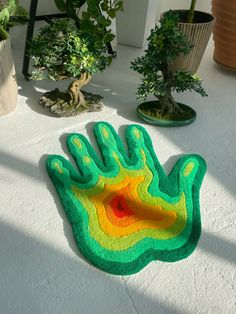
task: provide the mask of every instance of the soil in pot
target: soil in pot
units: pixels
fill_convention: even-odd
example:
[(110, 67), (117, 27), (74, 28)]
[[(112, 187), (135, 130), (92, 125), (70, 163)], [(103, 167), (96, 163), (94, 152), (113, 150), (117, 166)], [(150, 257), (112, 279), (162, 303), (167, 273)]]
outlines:
[[(194, 14), (194, 18), (192, 23), (208, 23), (213, 21), (214, 19), (214, 18), (210, 13), (199, 11), (195, 11)], [(179, 22), (182, 23), (186, 23), (187, 18), (188, 14), (188, 10), (173, 10), (173, 12), (178, 14), (179, 18)]]
[(159, 126), (164, 127), (176, 127), (188, 125), (194, 122), (196, 119), (197, 114), (196, 113), (192, 108), (184, 104), (180, 103), (178, 103), (179, 106), (181, 110), (180, 112), (168, 114), (169, 113), (161, 114), (160, 113), (161, 109), (158, 101), (149, 101), (139, 105), (137, 109), (137, 114), (139, 118), (150, 124)]

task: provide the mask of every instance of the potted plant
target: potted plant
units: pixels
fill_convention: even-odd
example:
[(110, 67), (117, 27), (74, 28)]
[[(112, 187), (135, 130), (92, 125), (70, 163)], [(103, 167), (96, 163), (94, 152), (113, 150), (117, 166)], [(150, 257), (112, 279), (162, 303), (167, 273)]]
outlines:
[[(55, 1), (59, 9), (67, 13), (68, 19), (53, 21), (50, 25), (43, 28), (38, 35), (32, 41), (30, 51), (33, 60), (34, 70), (31, 75), (32, 79), (40, 80), (46, 78), (56, 80), (60, 80), (68, 78), (73, 78), (66, 91), (60, 91), (56, 88), (54, 91), (46, 92), (39, 101), (40, 104), (51, 109), (51, 111), (59, 116), (70, 116), (79, 114), (86, 111), (96, 111), (101, 110), (103, 104), (101, 96), (88, 93), (81, 91), (81, 87), (89, 83), (94, 74), (105, 69), (112, 62), (112, 56), (107, 54), (107, 45), (115, 38), (111, 31), (106, 29), (111, 23), (117, 12), (120, 8), (121, 2), (105, 0), (101, 1), (70, 1), (56, 0)], [(80, 16), (78, 12), (86, 2), (87, 8)]]
[(26, 11), (18, 5), (18, 1), (14, 0), (0, 0), (0, 64), (0, 116), (11, 112), (15, 109), (17, 101), (18, 90), (16, 80), (15, 69), (12, 55), (10, 39), (8, 29), (9, 27), (25, 20), (27, 15)]
[(236, 70), (236, 40), (235, 42), (236, 36), (236, 2), (231, 0), (226, 0), (222, 1), (216, 0), (212, 0), (211, 5), (212, 3), (212, 13), (216, 20), (213, 30), (214, 48), (214, 60), (218, 63), (232, 70)]
[(203, 96), (206, 96), (206, 93), (202, 87), (200, 78), (183, 69), (175, 70), (171, 70), (171, 64), (173, 60), (181, 54), (188, 55), (192, 45), (178, 27), (178, 16), (170, 11), (162, 16), (159, 24), (152, 30), (148, 40), (148, 47), (145, 51), (145, 55), (137, 58), (131, 63), (131, 68), (143, 76), (142, 82), (138, 88), (137, 94), (137, 98), (145, 100), (150, 93), (158, 99), (146, 102), (138, 106), (137, 111), (139, 117), (151, 124), (162, 126), (180, 126), (192, 123), (196, 118), (196, 112), (191, 108), (175, 101), (172, 95), (172, 91), (181, 92), (188, 90), (197, 92)]
[(208, 13), (195, 10), (197, 0), (191, 0), (191, 2), (189, 10), (173, 10), (173, 12), (177, 13), (179, 17), (178, 26), (188, 39), (193, 45), (190, 51), (187, 55), (181, 54), (172, 62), (172, 69), (185, 69), (189, 71), (193, 74), (196, 72), (201, 62), (203, 56), (211, 34), (214, 24), (215, 20), (213, 16)]

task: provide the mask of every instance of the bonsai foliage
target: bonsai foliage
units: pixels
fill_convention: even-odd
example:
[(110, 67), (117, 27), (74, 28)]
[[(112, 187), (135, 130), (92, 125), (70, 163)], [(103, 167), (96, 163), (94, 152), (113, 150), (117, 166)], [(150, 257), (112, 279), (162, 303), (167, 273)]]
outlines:
[[(111, 23), (112, 18), (121, 7), (122, 1), (94, 0), (70, 0), (66, 1), (62, 0), (55, 0), (57, 7), (62, 11), (67, 13), (68, 19), (57, 21), (53, 21), (50, 25), (42, 28), (38, 36), (33, 39), (31, 46), (30, 53), (32, 57), (35, 69), (32, 73), (32, 78), (38, 80), (45, 78), (56, 80), (70, 78), (75, 79), (68, 88), (71, 99), (70, 103), (73, 105), (85, 105), (83, 94), (80, 90), (81, 87), (89, 82), (93, 74), (103, 70), (111, 63), (112, 57), (107, 52), (107, 45), (113, 40), (114, 36), (111, 31), (106, 29)], [(85, 3), (87, 3), (87, 10), (81, 13), (79, 12)]]
[[(123, 1), (119, 0), (54, 0), (57, 7), (61, 11), (66, 13), (68, 17), (74, 20), (80, 32), (80, 34), (87, 38), (89, 41), (93, 42), (95, 47), (102, 47), (106, 46), (113, 40), (115, 36), (108, 27), (112, 24), (112, 20), (116, 15), (117, 11), (122, 10), (123, 6)], [(86, 4), (87, 8), (84, 11), (84, 6)]]
[(27, 11), (18, 4), (19, 1), (15, 0), (0, 0), (0, 41), (3, 40), (7, 39), (9, 37), (8, 30), (9, 27), (17, 24), (25, 22), (27, 19)]
[(73, 77), (77, 79), (71, 83), (68, 89), (71, 95), (72, 104), (79, 103), (84, 104), (83, 96), (80, 90), (81, 86), (86, 84), (91, 80), (91, 75), (99, 71), (103, 71), (110, 62), (110, 57), (104, 53), (104, 47), (97, 46), (96, 49), (91, 42), (79, 35), (78, 30), (72, 22), (68, 20), (58, 20), (42, 29), (39, 35), (33, 39), (31, 46), (31, 53), (35, 69), (32, 73), (32, 78), (38, 80), (46, 78), (57, 80)]
[(207, 95), (202, 87), (200, 78), (184, 70), (171, 71), (171, 64), (174, 59), (181, 54), (188, 54), (192, 46), (192, 45), (185, 36), (179, 29), (177, 25), (178, 17), (170, 11), (162, 17), (160, 24), (155, 26), (155, 28), (151, 30), (151, 33), (148, 39), (148, 47), (144, 56), (136, 58), (131, 64), (131, 68), (139, 73), (143, 76), (142, 81), (138, 88), (137, 94), (137, 98), (145, 100), (149, 94), (153, 94), (159, 100), (160, 108), (159, 115), (170, 114), (177, 114), (181, 111), (178, 105), (172, 96), (172, 91), (181, 92), (188, 90), (197, 92), (203, 96)]

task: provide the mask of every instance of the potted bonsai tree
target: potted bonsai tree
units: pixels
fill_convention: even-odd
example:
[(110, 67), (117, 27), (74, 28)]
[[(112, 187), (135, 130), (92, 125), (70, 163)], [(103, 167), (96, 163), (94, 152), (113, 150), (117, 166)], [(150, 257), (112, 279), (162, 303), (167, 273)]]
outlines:
[(214, 17), (208, 13), (195, 10), (197, 0), (191, 0), (189, 10), (173, 10), (173, 12), (177, 13), (179, 17), (178, 26), (181, 31), (185, 34), (188, 39), (193, 45), (190, 51), (187, 55), (181, 54), (172, 62), (172, 69), (185, 69), (189, 71), (193, 74), (196, 72), (201, 62), (203, 56), (211, 34), (214, 24)]
[[(111, 24), (111, 20), (115, 17), (116, 13), (121, 7), (121, 1), (83, 1), (71, 1), (55, 0), (59, 9), (67, 13), (68, 19), (54, 21), (49, 25), (41, 29), (40, 33), (32, 41), (30, 51), (33, 60), (34, 70), (31, 75), (32, 79), (40, 80), (46, 78), (57, 80), (69, 78), (73, 78), (66, 91), (55, 90), (44, 94), (39, 103), (49, 108), (54, 113), (60, 116), (67, 116), (76, 115), (86, 111), (96, 111), (101, 110), (103, 104), (101, 96), (88, 93), (81, 91), (81, 87), (88, 84), (94, 74), (105, 69), (112, 62), (112, 57), (107, 50), (107, 45), (113, 40), (114, 36), (111, 31), (106, 29)], [(85, 3), (87, 3), (87, 8), (80, 16), (77, 9), (80, 10)]]
[(17, 101), (18, 90), (16, 81), (14, 64), (12, 56), (11, 46), (9, 34), (8, 30), (9, 26), (22, 22), (27, 18), (27, 12), (23, 8), (18, 5), (18, 1), (14, 0), (0, 0), (0, 64), (0, 116), (11, 112), (15, 109)]
[(145, 55), (137, 58), (131, 63), (131, 68), (139, 73), (143, 75), (142, 82), (138, 88), (137, 95), (138, 99), (146, 99), (149, 94), (153, 95), (158, 99), (146, 102), (138, 106), (137, 111), (139, 117), (151, 124), (162, 126), (180, 126), (192, 123), (196, 118), (196, 112), (191, 108), (186, 105), (176, 102), (172, 95), (172, 91), (181, 92), (188, 90), (197, 92), (206, 97), (206, 93), (202, 87), (200, 78), (183, 69), (173, 71), (171, 68), (172, 61), (181, 54), (188, 54), (192, 45), (182, 32), (178, 29), (178, 16), (170, 11), (160, 19), (160, 24), (155, 26), (148, 39), (148, 47), (145, 51)]

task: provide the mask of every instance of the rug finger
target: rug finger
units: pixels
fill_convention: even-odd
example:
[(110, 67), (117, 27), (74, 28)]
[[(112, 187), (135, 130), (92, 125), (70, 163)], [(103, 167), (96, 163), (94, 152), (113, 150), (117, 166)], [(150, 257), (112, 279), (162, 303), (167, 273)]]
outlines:
[(67, 140), (67, 144), (68, 148), (74, 159), (79, 170), (83, 176), (84, 177), (90, 176), (97, 177), (103, 171), (99, 168), (102, 168), (101, 162), (99, 162), (97, 157), (95, 153), (90, 144), (85, 137), (79, 134), (72, 134), (68, 136)]
[(179, 169), (179, 176), (178, 174), (179, 180), (179, 187), (180, 191), (185, 191), (183, 192), (192, 191), (193, 187), (193, 185), (197, 185), (200, 188), (204, 175), (206, 171), (206, 164), (203, 158), (197, 155), (189, 155), (182, 158), (181, 157), (180, 163), (181, 165)]
[(79, 174), (73, 167), (68, 160), (67, 160), (63, 157), (59, 155), (50, 155), (47, 160), (47, 168), (48, 172), (54, 183), (59, 183), (64, 185), (65, 186), (69, 186), (74, 182), (80, 182), (81, 178)]
[(157, 158), (153, 148), (152, 142), (146, 130), (142, 127), (138, 125), (131, 125), (127, 127), (126, 132), (126, 138), (129, 152), (130, 158), (134, 164), (138, 164), (142, 161), (153, 171), (154, 168), (158, 166), (158, 171), (159, 171), (161, 167), (161, 171), (163, 174), (162, 168)]
[(121, 140), (115, 131), (112, 126), (105, 122), (101, 122), (94, 125), (94, 132), (98, 146), (99, 148), (107, 170), (111, 170), (117, 167), (119, 163), (124, 167), (126, 168), (127, 166), (127, 154), (126, 154), (124, 146)]

